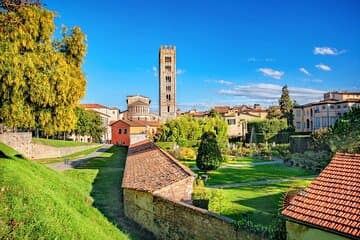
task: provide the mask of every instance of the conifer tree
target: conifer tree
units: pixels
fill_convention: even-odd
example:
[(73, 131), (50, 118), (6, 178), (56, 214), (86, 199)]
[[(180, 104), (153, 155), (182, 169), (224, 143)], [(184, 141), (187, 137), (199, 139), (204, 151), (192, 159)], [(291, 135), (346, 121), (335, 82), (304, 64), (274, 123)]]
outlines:
[(201, 140), (201, 142), (198, 150), (198, 154), (196, 160), (196, 164), (199, 169), (204, 171), (213, 170), (219, 167), (220, 166), (220, 162), (222, 162), (222, 157), (220, 149), (217, 142), (215, 133), (211, 132), (206, 132), (202, 135)]

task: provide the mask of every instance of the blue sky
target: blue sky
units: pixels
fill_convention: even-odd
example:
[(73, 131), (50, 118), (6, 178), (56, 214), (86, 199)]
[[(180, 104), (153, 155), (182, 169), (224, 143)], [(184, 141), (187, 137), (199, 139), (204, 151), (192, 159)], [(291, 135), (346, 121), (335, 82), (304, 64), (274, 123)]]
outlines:
[(194, 0), (172, 1), (96, 1), (45, 1), (47, 8), (57, 12), (56, 24), (59, 30), (62, 24), (69, 26), (80, 26), (87, 36), (88, 51), (83, 68), (87, 78), (87, 93), (82, 102), (103, 104), (109, 106), (117, 106), (123, 111), (126, 107), (126, 96), (136, 94), (148, 96), (152, 99), (152, 108), (156, 111), (158, 104), (158, 80), (156, 72), (158, 63), (158, 50), (161, 45), (177, 45), (177, 105), (182, 110), (194, 108), (202, 110), (215, 105), (231, 105), (259, 103), (266, 106), (276, 104), (283, 85), (287, 84), (292, 98), (302, 103), (321, 99), (323, 92), (334, 90), (360, 91), (360, 1), (309, 1), (305, 0), (299, 1), (198, 1)]

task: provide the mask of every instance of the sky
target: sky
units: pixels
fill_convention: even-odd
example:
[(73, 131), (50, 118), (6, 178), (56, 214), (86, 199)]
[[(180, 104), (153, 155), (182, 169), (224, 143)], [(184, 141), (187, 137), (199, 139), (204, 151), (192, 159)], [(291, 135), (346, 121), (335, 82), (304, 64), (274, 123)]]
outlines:
[(177, 53), (177, 107), (183, 111), (191, 109), (204, 110), (216, 105), (252, 105), (256, 103), (266, 106), (278, 104), (282, 86), (288, 85), (291, 98), (302, 104), (322, 99), (324, 91), (343, 91), (360, 92), (360, 1), (356, 0), (299, 1), (267, 0), (260, 1), (198, 0), (164, 1), (157, 0), (147, 1), (132, 0), (126, 1), (71, 1), (67, 0), (59, 1), (48, 0), (44, 2), (46, 8), (58, 13), (55, 21), (58, 33), (63, 25), (70, 27), (78, 25), (87, 36), (87, 54), (83, 67), (87, 80), (87, 92), (81, 103), (97, 103), (126, 110), (126, 96), (138, 94), (150, 97), (152, 111), (158, 111), (158, 53), (160, 45), (175, 45)]

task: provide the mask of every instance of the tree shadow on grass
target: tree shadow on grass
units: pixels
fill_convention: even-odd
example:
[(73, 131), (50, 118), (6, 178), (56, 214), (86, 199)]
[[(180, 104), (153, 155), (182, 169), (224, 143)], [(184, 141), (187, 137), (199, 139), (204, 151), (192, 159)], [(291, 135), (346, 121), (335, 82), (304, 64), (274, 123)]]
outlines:
[(127, 148), (117, 146), (113, 146), (106, 151), (101, 156), (88, 160), (78, 167), (78, 169), (97, 169), (98, 171), (96, 178), (94, 180), (92, 187), (91, 196), (94, 200), (93, 205), (95, 207), (111, 222), (121, 230), (129, 233), (131, 239), (155, 239), (152, 234), (147, 231), (137, 224), (125, 217), (123, 203), (123, 193), (121, 185), (127, 152)]

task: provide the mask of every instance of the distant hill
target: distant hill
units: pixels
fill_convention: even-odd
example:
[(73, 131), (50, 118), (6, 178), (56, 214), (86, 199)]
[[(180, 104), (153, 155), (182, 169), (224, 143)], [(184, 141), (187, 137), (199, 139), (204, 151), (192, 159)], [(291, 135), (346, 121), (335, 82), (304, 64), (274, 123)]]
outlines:
[[(110, 239), (128, 239), (128, 236), (117, 228), (106, 219), (97, 209), (92, 206), (93, 201), (89, 194), (91, 190), (91, 181), (86, 181), (83, 177), (89, 177), (89, 173), (83, 174), (67, 174), (56, 172), (40, 164), (24, 159), (14, 150), (0, 142), (0, 239)], [(93, 171), (93, 179), (96, 175), (96, 170), (84, 170), (83, 171)]]

